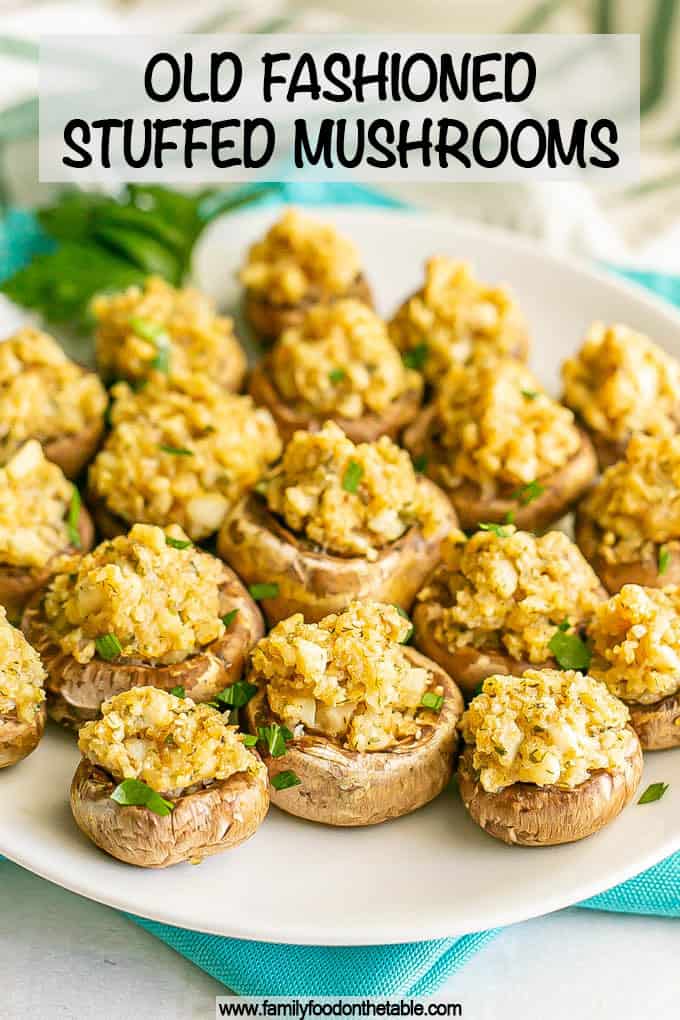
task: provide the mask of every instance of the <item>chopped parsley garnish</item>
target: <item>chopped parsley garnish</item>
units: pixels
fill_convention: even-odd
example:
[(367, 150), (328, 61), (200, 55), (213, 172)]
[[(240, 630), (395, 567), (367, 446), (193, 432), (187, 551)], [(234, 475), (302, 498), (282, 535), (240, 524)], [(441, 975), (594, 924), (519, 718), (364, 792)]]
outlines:
[(661, 545), (658, 552), (658, 573), (660, 576), (665, 574), (670, 566), (671, 556), (670, 552), (666, 545)]
[(334, 384), (340, 383), (346, 378), (347, 374), (345, 370), (341, 368), (332, 369), (328, 374), (329, 381)]
[(81, 507), (81, 499), (79, 491), (76, 486), (73, 486), (71, 496), (67, 520), (67, 527), (70, 545), (76, 549), (80, 549), (82, 545), (78, 527)]
[(138, 316), (133, 316), (128, 320), (128, 324), (135, 334), (143, 339), (155, 344), (159, 335), (165, 332), (164, 327), (160, 324)]
[(521, 392), (524, 397), (529, 400), (533, 400), (539, 395), (538, 391), (535, 391), (527, 389), (522, 389)]
[(270, 726), (262, 727), (258, 727), (258, 741), (266, 746), (272, 757), (280, 757), (286, 753), (286, 743), (293, 739), (293, 734), (285, 727), (283, 727), (276, 723), (272, 723)]
[(185, 687), (180, 685), (175, 687), (171, 689), (170, 694), (183, 700), (186, 696)]
[(444, 697), (433, 692), (425, 692), (422, 697), (420, 704), (421, 706), (439, 713), (444, 703)]
[(225, 706), (229, 706), (235, 708), (240, 708), (247, 704), (257, 692), (257, 686), (245, 681), (239, 681), (226, 688), (216, 695), (216, 701)]
[(242, 734), (242, 743), (247, 747), (253, 747), (258, 743), (258, 738), (251, 734)]
[(534, 480), (519, 488), (512, 493), (512, 498), (518, 500), (523, 506), (527, 505), (542, 495), (545, 491), (544, 486), (540, 484), (537, 480)]
[(515, 520), (515, 515), (514, 511), (510, 510), (505, 514), (504, 524), (514, 524)]
[(350, 493), (356, 493), (360, 482), (364, 472), (363, 468), (356, 460), (350, 460), (345, 471), (342, 481), (342, 486), (344, 490)]
[(479, 523), (478, 528), (482, 531), (493, 532), (497, 537), (502, 538), (508, 537), (511, 533), (506, 525), (504, 525), (492, 522), (486, 522), (482, 523)]
[(567, 633), (568, 621), (563, 621), (549, 642), (548, 647), (562, 669), (584, 671), (588, 669), (591, 659), (591, 651), (586, 643), (576, 634)]
[(279, 586), (277, 582), (272, 583), (262, 582), (260, 583), (255, 583), (249, 586), (249, 592), (252, 598), (256, 601), (260, 601), (266, 599), (276, 598), (279, 593)]
[(429, 353), (429, 349), (427, 344), (423, 342), (417, 345), (411, 349), (403, 353), (402, 358), (404, 365), (408, 368), (418, 370), (422, 370)]
[(238, 614), (240, 609), (236, 608), (227, 613), (221, 618), (225, 628), (229, 628)]
[(123, 806), (143, 806), (159, 816), (168, 816), (174, 808), (174, 803), (164, 798), (141, 780), (135, 779), (126, 779), (118, 785), (110, 796), (110, 799)]
[(157, 352), (151, 363), (151, 368), (167, 374), (170, 368), (170, 339), (164, 327), (157, 323), (138, 317), (132, 317), (129, 321), (130, 326), (138, 336), (154, 345)]
[(193, 451), (185, 448), (175, 447), (169, 445), (159, 444), (159, 449), (166, 453), (177, 456), (194, 456)]
[(272, 777), (271, 782), (272, 786), (278, 791), (284, 790), (301, 784), (301, 781), (295, 773), (290, 770), (286, 770)]
[(109, 633), (95, 639), (95, 645), (98, 655), (103, 659), (107, 661), (112, 661), (120, 656), (122, 651), (122, 647), (118, 639), (115, 634)]
[(654, 802), (661, 799), (669, 788), (669, 784), (661, 782), (656, 782), (647, 787), (639, 799), (637, 804), (645, 804)]
[(400, 616), (409, 622), (410, 628), (405, 637), (400, 643), (404, 645), (409, 643), (413, 636), (414, 632), (414, 627), (411, 620), (409, 616), (403, 609), (403, 608), (395, 604), (394, 603), (394, 608), (396, 609)]
[(423, 473), (426, 471), (428, 464), (428, 459), (426, 455), (422, 454), (417, 456), (413, 458), (413, 466), (414, 470), (418, 473)]
[(192, 540), (180, 540), (166, 534), (165, 540), (167, 545), (175, 549), (183, 550), (193, 545)]

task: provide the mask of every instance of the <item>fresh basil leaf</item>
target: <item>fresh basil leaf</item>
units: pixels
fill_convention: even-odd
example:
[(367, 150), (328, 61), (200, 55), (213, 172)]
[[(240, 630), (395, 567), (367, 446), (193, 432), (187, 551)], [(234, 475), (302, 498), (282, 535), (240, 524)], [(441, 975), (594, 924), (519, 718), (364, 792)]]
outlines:
[(591, 660), (591, 652), (586, 643), (576, 634), (570, 634), (559, 628), (549, 642), (548, 647), (562, 669), (569, 670), (585, 671), (589, 668)]
[(656, 782), (647, 787), (639, 799), (637, 804), (645, 804), (654, 802), (661, 799), (669, 788), (669, 784), (661, 782)]
[(342, 486), (345, 491), (349, 493), (356, 493), (364, 471), (363, 467), (356, 460), (350, 460), (347, 465), (342, 481)]
[(278, 791), (284, 790), (301, 784), (301, 781), (294, 772), (290, 770), (285, 770), (272, 777), (271, 781), (271, 785)]
[(105, 635), (100, 636), (95, 639), (95, 646), (99, 657), (107, 661), (112, 661), (119, 657), (123, 648), (115, 634), (110, 633)]
[(252, 598), (256, 601), (261, 601), (266, 599), (270, 599), (278, 597), (279, 591), (279, 587), (278, 583), (272, 583), (263, 582), (259, 583), (255, 583), (249, 586), (249, 592)]
[(444, 702), (444, 697), (433, 692), (425, 692), (422, 697), (420, 704), (421, 706), (436, 712), (440, 712)]
[(77, 549), (81, 549), (82, 545), (79, 529), (79, 523), (81, 507), (81, 498), (78, 488), (74, 485), (72, 489), (67, 521), (67, 527), (70, 545)]
[(405, 351), (402, 355), (402, 359), (405, 367), (419, 371), (423, 368), (429, 354), (429, 349), (427, 344), (423, 342), (418, 344), (409, 350)]
[(272, 757), (278, 757), (283, 756), (286, 752), (286, 743), (293, 739), (293, 734), (285, 727), (283, 727), (276, 723), (274, 723), (269, 726), (263, 727), (258, 727), (258, 736), (259, 742), (263, 743), (267, 748)]
[(109, 798), (122, 806), (142, 806), (160, 816), (168, 816), (174, 808), (174, 803), (164, 798), (141, 780), (135, 779), (126, 779), (115, 788)]
[(223, 616), (221, 618), (225, 628), (229, 628), (238, 614), (240, 609), (236, 608), (227, 613)]
[(257, 686), (246, 681), (241, 680), (227, 687), (215, 696), (216, 700), (223, 705), (238, 708), (245, 706), (257, 692)]

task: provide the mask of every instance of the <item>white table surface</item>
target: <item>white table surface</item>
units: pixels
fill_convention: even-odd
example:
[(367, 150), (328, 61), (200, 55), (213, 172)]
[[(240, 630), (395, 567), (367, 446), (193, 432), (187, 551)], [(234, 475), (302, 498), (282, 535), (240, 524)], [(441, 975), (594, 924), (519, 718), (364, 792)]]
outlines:
[[(25, 1020), (29, 1017), (72, 1020), (213, 1020), (215, 995), (226, 993), (222, 986), (119, 913), (66, 892), (2, 860), (0, 866), (0, 1015), (3, 1020)], [(624, 916), (571, 909), (506, 929), (449, 981), (442, 994), (449, 1000), (462, 1003), (465, 1020), (616, 1020), (634, 1016), (652, 1020), (677, 1020), (680, 997), (680, 921), (664, 919)]]

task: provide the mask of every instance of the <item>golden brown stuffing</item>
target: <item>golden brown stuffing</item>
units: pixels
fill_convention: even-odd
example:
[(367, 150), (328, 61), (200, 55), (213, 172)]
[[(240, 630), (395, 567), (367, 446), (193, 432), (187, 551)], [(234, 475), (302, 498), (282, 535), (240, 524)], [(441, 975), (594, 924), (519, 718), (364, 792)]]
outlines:
[(126, 661), (161, 664), (181, 661), (222, 636), (225, 630), (221, 617), (227, 610), (221, 606), (219, 586), (227, 579), (226, 569), (221, 561), (190, 544), (184, 549), (167, 543), (166, 536), (181, 543), (186, 537), (177, 526), (164, 530), (153, 526), (136, 524), (128, 534), (102, 543), (86, 556), (65, 558), (47, 590), (44, 603), (47, 620), (61, 648), (81, 663), (87, 663), (98, 654), (97, 640), (112, 634), (119, 646), (118, 658)]
[(594, 770), (602, 769), (613, 772), (624, 766), (628, 741), (626, 726), (629, 714), (625, 705), (611, 694), (605, 685), (589, 676), (572, 671), (529, 669), (521, 676), (491, 676), (484, 681), (482, 692), (472, 700), (460, 723), (465, 741), (474, 747), (473, 766), (479, 771), (482, 788), (491, 794), (518, 782), (573, 788), (586, 781)]
[(6, 462), (28, 438), (34, 438), (43, 443), (60, 437), (78, 434), (103, 416), (107, 403), (106, 393), (99, 379), (70, 360), (52, 337), (32, 327), (25, 327), (0, 344), (0, 462)]
[(142, 380), (155, 370), (171, 374), (193, 372), (204, 373), (228, 389), (238, 389), (246, 369), (245, 355), (233, 332), (232, 319), (217, 315), (213, 301), (193, 288), (176, 289), (159, 277), (147, 278), (144, 287), (134, 286), (125, 291), (95, 298), (92, 307), (97, 322), (96, 341), (97, 360), (100, 371), (108, 379)]
[(43, 684), (46, 676), (38, 653), (29, 645), (21, 631), (15, 628), (7, 621), (5, 609), (0, 605), (0, 717), (6, 716), (15, 717), (22, 723), (32, 723), (45, 699)]
[(410, 624), (393, 605), (354, 602), (341, 614), (333, 614), (314, 624), (306, 624), (300, 613), (278, 623), (253, 651), (252, 662), (256, 679), (266, 684), (267, 697), (272, 712), (292, 730), (299, 726), (325, 735), (359, 751), (376, 751), (388, 749), (399, 741), (416, 735), (423, 723), (432, 720), (432, 713), (420, 705), (426, 691), (441, 695), (442, 691), (432, 689), (433, 677), (427, 669), (414, 666), (405, 656), (402, 643), (408, 636)]
[(635, 432), (641, 432), (660, 437), (674, 435), (680, 421), (680, 365), (647, 337), (623, 325), (606, 326), (596, 322), (590, 329), (578, 354), (564, 363), (562, 371), (564, 384), (564, 403), (580, 416), (588, 428), (608, 439), (620, 440)]
[(353, 444), (333, 422), (327, 422), (319, 433), (297, 431), (285, 450), (280, 470), (267, 481), (265, 493), (270, 510), (281, 516), (289, 527), (332, 553), (376, 559), (380, 548), (397, 539), (416, 523), (422, 526), (427, 535), (441, 523), (424, 495), (407, 453), (385, 436), (372, 443)]
[(46, 460), (39, 442), (30, 439), (0, 470), (0, 563), (29, 568), (42, 567), (57, 553), (67, 548), (70, 542), (67, 518), (74, 487), (65, 477), (59, 467)]
[(124, 382), (114, 387), (115, 402), (111, 413), (112, 431), (90, 470), (90, 485), (96, 497), (105, 501), (107, 508), (126, 521), (158, 524), (178, 523), (194, 541), (204, 538), (218, 529), (229, 509), (246, 490), (253, 486), (281, 452), (281, 442), (269, 411), (255, 407), (250, 397), (228, 394), (206, 376), (190, 375), (170, 379), (156, 375), (143, 390), (135, 393)]
[(598, 578), (577, 547), (563, 532), (551, 531), (539, 537), (507, 525), (495, 531), (479, 531), (469, 539), (453, 535), (444, 546), (442, 562), (418, 597), (419, 601), (438, 604), (442, 611), (435, 623), (435, 639), (450, 650), (467, 646), (510, 653), (513, 658), (539, 664), (551, 658), (549, 643), (564, 620), (577, 627), (589, 618), (604, 596)]
[(418, 373), (406, 369), (398, 352), (390, 340), (384, 322), (359, 300), (343, 300), (330, 305), (318, 305), (309, 310), (300, 326), (286, 330), (272, 351), (272, 372), (277, 389), (284, 399), (313, 414), (332, 415), (355, 419), (368, 412), (380, 413), (405, 392), (422, 390), (422, 379)]
[(618, 593), (598, 607), (588, 631), (593, 647), (594, 654), (590, 670), (592, 676), (604, 682), (612, 693), (626, 701), (649, 704), (676, 693), (680, 688), (680, 588), (673, 586), (662, 589), (645, 588), (634, 584), (627, 584)]
[(390, 336), (402, 352), (413, 352), (429, 382), (437, 386), (451, 365), (463, 363), (475, 352), (522, 357), (526, 341), (526, 325), (514, 298), (505, 287), (491, 286), (476, 279), (469, 264), (438, 255), (427, 262), (423, 287), (400, 307), (389, 326)]
[(79, 747), (82, 754), (94, 764), (108, 771), (116, 780), (139, 779), (159, 793), (177, 795), (188, 788), (226, 779), (239, 772), (257, 773), (265, 767), (245, 745), (236, 727), (228, 725), (225, 717), (207, 704), (196, 705), (190, 698), (182, 699), (152, 687), (138, 687), (111, 698), (102, 705), (102, 718), (85, 724), (79, 732)]
[(317, 301), (342, 296), (354, 281), (361, 270), (359, 255), (355, 245), (338, 233), (335, 228), (295, 209), (289, 209), (268, 231), (264, 238), (252, 245), (241, 273), (241, 282), (250, 290), (257, 293), (270, 302), (280, 304), (295, 304), (308, 299)]

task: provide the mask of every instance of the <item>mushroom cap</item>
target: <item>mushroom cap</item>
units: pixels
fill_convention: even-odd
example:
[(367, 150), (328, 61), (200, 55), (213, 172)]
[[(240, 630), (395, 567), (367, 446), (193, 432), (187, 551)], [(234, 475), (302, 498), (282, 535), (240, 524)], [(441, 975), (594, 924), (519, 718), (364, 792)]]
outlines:
[[(270, 789), (271, 802), (292, 815), (334, 826), (355, 826), (372, 825), (407, 814), (428, 803), (442, 791), (451, 778), (458, 741), (457, 724), (464, 707), (463, 699), (456, 685), (442, 669), (411, 648), (404, 649), (412, 664), (432, 669), (436, 682), (444, 688), (444, 703), (434, 726), (423, 726), (422, 737), (403, 742), (386, 752), (358, 752), (345, 748), (329, 738), (309, 733), (288, 743), (284, 755), (277, 757), (262, 753), (271, 778), (290, 769), (299, 779), (301, 784), (282, 790)], [(263, 687), (245, 707), (246, 723), (251, 732), (277, 721), (269, 708)]]
[(42, 444), (46, 458), (59, 466), (68, 479), (72, 479), (78, 476), (83, 469), (94, 457), (99, 445), (104, 429), (104, 419), (103, 415), (89, 423), (80, 433), (58, 437), (47, 441)]
[(19, 721), (15, 714), (0, 716), (0, 769), (14, 764), (31, 754), (39, 744), (44, 731), (46, 719), (46, 709), (44, 701), (32, 721), (28, 722)]
[(329, 614), (341, 612), (355, 599), (380, 601), (395, 604), (408, 611), (424, 580), (439, 560), (442, 543), (456, 523), (455, 515), (444, 493), (430, 481), (421, 477), (418, 483), (425, 487), (430, 502), (439, 504), (442, 522), (434, 533), (426, 537), (419, 526), (414, 525), (400, 538), (381, 549), (376, 560), (370, 561), (362, 557), (342, 557), (321, 551), (311, 542), (293, 532), (269, 511), (263, 498), (252, 492), (240, 501), (228, 515), (218, 535), (217, 547), (219, 555), (249, 584), (260, 582), (277, 582), (278, 595), (262, 600), (262, 608), (270, 625), (301, 611), (308, 622), (317, 622)]
[(631, 725), (638, 735), (643, 750), (647, 751), (668, 749), (674, 747), (680, 746), (680, 690), (674, 694), (668, 696), (657, 702), (646, 705), (630, 702), (626, 702), (630, 715)]
[[(595, 478), (597, 463), (593, 445), (585, 432), (579, 428), (580, 447), (564, 466), (549, 477), (539, 479), (544, 491), (524, 506), (511, 495), (517, 487), (508, 488), (506, 493), (489, 497), (482, 494), (478, 485), (467, 479), (451, 490), (446, 490), (458, 516), (462, 529), (468, 531), (476, 529), (480, 522), (505, 523), (511, 513), (513, 522), (519, 529), (536, 531), (546, 527), (563, 516), (583, 494)], [(404, 445), (414, 457), (427, 453), (429, 427), (436, 410), (434, 406), (424, 409), (404, 434)]]
[(184, 861), (197, 860), (233, 848), (252, 836), (267, 814), (269, 803), (266, 772), (262, 769), (255, 774), (242, 772), (191, 793), (183, 794), (174, 801), (174, 810), (166, 816), (159, 816), (142, 806), (122, 806), (110, 799), (116, 783), (106, 771), (84, 758), (79, 763), (71, 785), (70, 800), (73, 816), (80, 830), (100, 848), (119, 860), (142, 867), (161, 868)]
[(327, 419), (333, 420), (354, 443), (372, 442), (383, 436), (396, 440), (404, 428), (412, 422), (418, 412), (421, 402), (421, 395), (416, 389), (408, 390), (391, 403), (382, 413), (368, 412), (353, 420), (334, 414), (312, 414), (284, 401), (273, 382), (271, 370), (271, 359), (266, 357), (254, 367), (249, 384), (249, 393), (258, 405), (265, 406), (272, 414), (284, 443), (288, 442), (296, 431), (303, 430), (315, 432), (320, 430)]
[(231, 605), (239, 611), (223, 636), (183, 661), (167, 665), (124, 662), (110, 662), (96, 657), (85, 664), (80, 663), (70, 654), (64, 652), (56, 641), (44, 613), (44, 590), (37, 593), (28, 604), (22, 620), (22, 628), (28, 640), (39, 653), (48, 675), (46, 685), (48, 710), (51, 717), (64, 725), (77, 729), (86, 721), (97, 718), (102, 703), (115, 695), (134, 687), (149, 685), (169, 691), (178, 686), (183, 686), (187, 695), (196, 701), (206, 701), (239, 679), (245, 667), (249, 651), (264, 634), (264, 624), (257, 606), (235, 574), (229, 569), (229, 577), (219, 589)]
[(245, 290), (244, 307), (245, 317), (258, 335), (262, 343), (270, 343), (277, 339), (285, 329), (299, 325), (309, 307), (321, 301), (328, 302), (350, 298), (356, 299), (373, 308), (373, 300), (370, 288), (363, 273), (359, 273), (351, 285), (341, 294), (335, 295), (330, 300), (321, 293), (313, 294), (296, 304), (276, 303), (264, 298), (258, 293), (249, 288)]
[(614, 595), (626, 584), (636, 584), (647, 587), (658, 588), (680, 584), (680, 541), (674, 541), (665, 545), (669, 555), (668, 567), (662, 575), (658, 571), (658, 553), (660, 546), (655, 545), (653, 556), (633, 562), (611, 563), (602, 555), (601, 530), (592, 518), (580, 508), (575, 513), (574, 528), (575, 540), (584, 556), (588, 560), (609, 593)]
[(484, 791), (473, 767), (473, 746), (467, 746), (460, 758), (458, 769), (458, 785), (464, 805), (474, 821), (491, 836), (511, 845), (534, 846), (548, 846), (578, 841), (596, 832), (614, 819), (633, 798), (641, 780), (643, 761), (640, 743), (633, 729), (628, 725), (629, 743), (624, 767), (612, 773), (602, 769), (593, 771), (588, 779), (572, 789), (526, 783), (515, 783), (495, 793)]
[(20, 619), (26, 603), (34, 594), (48, 583), (52, 573), (51, 567), (59, 556), (66, 553), (87, 552), (92, 548), (94, 541), (94, 524), (86, 507), (81, 504), (78, 525), (81, 547), (78, 551), (71, 545), (56, 554), (38, 571), (6, 564), (0, 564), (0, 602), (8, 611), (11, 618)]

